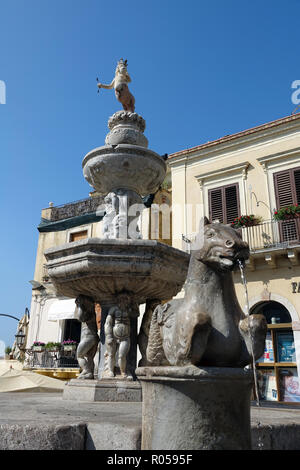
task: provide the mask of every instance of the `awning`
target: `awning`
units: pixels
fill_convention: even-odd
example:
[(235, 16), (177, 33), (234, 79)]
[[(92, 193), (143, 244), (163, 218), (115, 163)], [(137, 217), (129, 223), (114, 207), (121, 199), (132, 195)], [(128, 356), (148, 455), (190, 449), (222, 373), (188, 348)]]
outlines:
[(51, 321), (70, 319), (77, 319), (77, 310), (75, 302), (75, 299), (65, 299), (63, 300), (57, 300), (52, 303), (48, 311), (48, 320)]
[(12, 368), (0, 374), (0, 392), (62, 392), (64, 388), (64, 383), (60, 380), (53, 378), (45, 376), (39, 374), (34, 372), (14, 369)]

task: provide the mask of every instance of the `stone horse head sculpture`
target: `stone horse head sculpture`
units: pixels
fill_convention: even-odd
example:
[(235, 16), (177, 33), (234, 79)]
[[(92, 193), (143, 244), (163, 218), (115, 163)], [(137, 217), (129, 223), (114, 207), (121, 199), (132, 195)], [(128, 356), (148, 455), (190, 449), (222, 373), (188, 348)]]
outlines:
[(205, 218), (191, 253), (189, 268), (185, 286), (185, 297), (181, 300), (173, 300), (157, 307), (153, 314), (149, 334), (147, 353), (148, 365), (171, 365), (182, 366), (190, 364), (208, 366), (231, 367), (242, 367), (252, 362), (252, 353), (256, 360), (263, 354), (267, 327), (265, 317), (261, 315), (252, 315), (246, 316), (238, 303), (233, 282), (232, 272), (238, 265), (239, 261), (244, 264), (249, 255), (249, 245), (243, 241), (240, 233), (230, 226), (219, 223), (211, 223)]

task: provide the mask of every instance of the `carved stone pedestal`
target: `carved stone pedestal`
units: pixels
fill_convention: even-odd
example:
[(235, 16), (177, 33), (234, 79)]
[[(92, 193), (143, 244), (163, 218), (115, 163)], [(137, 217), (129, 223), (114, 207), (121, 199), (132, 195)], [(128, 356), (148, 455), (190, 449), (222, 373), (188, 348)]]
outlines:
[(142, 401), (142, 392), (141, 385), (137, 382), (113, 379), (107, 380), (102, 379), (101, 381), (97, 380), (89, 380), (71, 379), (65, 386), (63, 394), (63, 399), (65, 400), (95, 402), (138, 402)]
[(250, 424), (250, 399), (252, 384), (252, 372), (237, 368), (201, 368), (192, 366), (184, 367), (142, 367), (137, 369), (136, 373), (142, 385), (143, 401), (142, 450), (242, 450), (251, 449)]

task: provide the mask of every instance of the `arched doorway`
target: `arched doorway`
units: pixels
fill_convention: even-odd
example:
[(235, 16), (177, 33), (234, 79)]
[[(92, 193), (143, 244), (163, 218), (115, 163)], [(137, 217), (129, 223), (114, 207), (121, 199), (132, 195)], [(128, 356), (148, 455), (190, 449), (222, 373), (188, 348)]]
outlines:
[(291, 316), (287, 308), (283, 305), (276, 301), (265, 301), (267, 302), (262, 302), (258, 304), (251, 309), (251, 314), (263, 314), (266, 319), (268, 324), (283, 323), (291, 323), (292, 321)]
[(268, 326), (268, 330), (266, 338), (264, 355), (257, 360), (257, 369), (260, 399), (271, 401), (284, 402), (300, 402), (300, 385), (297, 372), (296, 356), (294, 336), (292, 328), (292, 318), (287, 308), (279, 302), (271, 300), (260, 302), (252, 307), (250, 314), (263, 314), (267, 320)]

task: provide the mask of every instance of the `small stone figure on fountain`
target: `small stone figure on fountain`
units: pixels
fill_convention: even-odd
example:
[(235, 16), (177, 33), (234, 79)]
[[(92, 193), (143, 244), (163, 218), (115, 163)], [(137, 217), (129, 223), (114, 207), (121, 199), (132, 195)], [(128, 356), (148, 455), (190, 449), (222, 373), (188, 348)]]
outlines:
[(118, 212), (118, 203), (117, 196), (112, 192), (105, 196), (104, 203), (105, 201), (105, 215), (103, 219), (103, 238), (108, 239), (115, 238), (114, 233), (114, 227), (113, 222)]
[(144, 207), (141, 199), (134, 191), (119, 189), (111, 192), (105, 197), (105, 215), (103, 219), (103, 238), (108, 239), (125, 239), (129, 238), (140, 239), (142, 238), (138, 224), (140, 213)]
[(132, 311), (132, 301), (129, 294), (125, 293), (122, 293), (117, 296), (117, 301), (116, 305), (110, 308), (106, 320), (104, 330), (105, 328), (106, 360), (106, 376), (111, 378), (115, 377), (116, 357), (117, 355), (118, 364), (122, 378), (132, 380), (132, 376), (127, 371), (127, 357), (130, 347), (130, 318)]
[(79, 295), (75, 301), (78, 308), (78, 320), (82, 322), (81, 335), (81, 339), (77, 349), (77, 353), (76, 354), (79, 366), (81, 367), (82, 371), (78, 377), (80, 379), (94, 379), (94, 357), (96, 354), (99, 341), (99, 337), (97, 331), (97, 327), (95, 309), (95, 304), (93, 299), (84, 295)]

